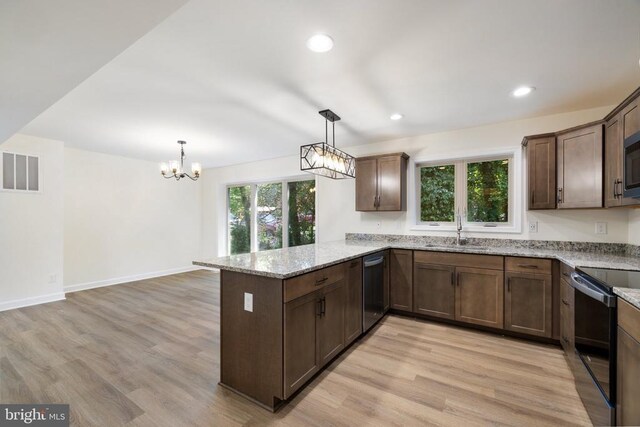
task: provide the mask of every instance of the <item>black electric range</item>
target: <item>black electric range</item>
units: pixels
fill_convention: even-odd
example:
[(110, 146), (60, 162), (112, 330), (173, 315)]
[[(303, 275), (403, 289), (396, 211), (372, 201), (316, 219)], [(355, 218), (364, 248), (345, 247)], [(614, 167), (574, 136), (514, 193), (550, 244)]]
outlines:
[(604, 268), (579, 267), (578, 270), (584, 273), (594, 280), (600, 285), (608, 289), (615, 287), (635, 289), (640, 289), (640, 271), (617, 270)]
[(574, 308), (575, 352), (580, 362), (572, 365), (577, 389), (594, 425), (615, 425), (616, 383), (617, 310), (617, 298), (613, 291), (613, 287), (640, 289), (640, 272), (602, 268), (579, 268), (570, 275), (570, 283), (574, 290)]

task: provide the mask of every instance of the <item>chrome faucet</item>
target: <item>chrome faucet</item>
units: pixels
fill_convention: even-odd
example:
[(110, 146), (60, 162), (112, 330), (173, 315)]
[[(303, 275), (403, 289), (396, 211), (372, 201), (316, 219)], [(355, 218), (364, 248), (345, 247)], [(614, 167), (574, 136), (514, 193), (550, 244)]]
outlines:
[(456, 218), (457, 224), (457, 232), (456, 245), (458, 246), (463, 245), (466, 241), (466, 239), (462, 238), (461, 239), (462, 223), (462, 218), (460, 213), (458, 210)]

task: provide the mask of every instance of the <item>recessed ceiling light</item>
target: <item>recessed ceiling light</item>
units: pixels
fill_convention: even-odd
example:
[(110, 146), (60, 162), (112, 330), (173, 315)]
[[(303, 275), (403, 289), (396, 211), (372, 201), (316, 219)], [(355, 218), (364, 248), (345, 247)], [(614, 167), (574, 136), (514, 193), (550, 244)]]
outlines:
[(334, 44), (333, 39), (329, 36), (325, 34), (315, 34), (307, 40), (306, 46), (313, 52), (322, 53), (326, 52), (332, 49)]
[(399, 120), (403, 118), (403, 115), (399, 113), (395, 113), (390, 116), (390, 119), (395, 121)]
[(528, 95), (533, 91), (536, 89), (534, 87), (526, 86), (522, 86), (517, 88), (511, 94), (515, 97), (523, 97)]

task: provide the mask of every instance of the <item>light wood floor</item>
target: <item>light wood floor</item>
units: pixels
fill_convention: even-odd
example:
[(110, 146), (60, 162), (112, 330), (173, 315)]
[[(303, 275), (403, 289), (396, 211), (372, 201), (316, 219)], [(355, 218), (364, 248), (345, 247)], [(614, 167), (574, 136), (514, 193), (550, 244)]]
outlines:
[(448, 326), (389, 315), (372, 332), (354, 345), (277, 414), (272, 414), (219, 387), (219, 275), (206, 271), (201, 271), (69, 294), (64, 301), (0, 313), (0, 403), (70, 403), (72, 425), (135, 426), (230, 425), (461, 425), (589, 425), (588, 417), (573, 385), (570, 371), (559, 348)]

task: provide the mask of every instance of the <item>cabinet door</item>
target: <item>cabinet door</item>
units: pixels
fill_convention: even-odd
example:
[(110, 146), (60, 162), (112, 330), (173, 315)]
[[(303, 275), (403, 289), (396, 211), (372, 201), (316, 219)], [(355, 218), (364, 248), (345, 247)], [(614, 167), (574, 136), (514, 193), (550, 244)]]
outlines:
[(349, 344), (357, 338), (362, 332), (362, 327), (363, 323), (362, 312), (363, 303), (362, 296), (362, 260), (358, 259), (350, 262), (348, 266), (345, 314), (345, 346)]
[(390, 306), (390, 252), (388, 249), (384, 254), (383, 280), (383, 313), (385, 313), (389, 310)]
[[(620, 115), (620, 121), (621, 139), (620, 137), (621, 162), (623, 162), (623, 149), (624, 139), (640, 131), (640, 98), (637, 98), (623, 109)], [(622, 198), (622, 205), (640, 205), (640, 199), (634, 198)], [(622, 171), (623, 167), (621, 165), (621, 178), (622, 176)]]
[(621, 195), (622, 189), (622, 160), (623, 152), (622, 148), (623, 142), (620, 123), (620, 115), (617, 115), (606, 123), (604, 144), (605, 148), (604, 158), (605, 162), (604, 167), (605, 174), (604, 181), (604, 199), (606, 207), (611, 207), (620, 206), (622, 199)]
[(627, 138), (632, 135), (640, 131), (640, 98), (636, 98), (635, 100), (631, 102), (628, 106), (623, 109), (621, 113), (621, 118), (622, 124), (621, 128), (623, 132), (623, 139)]
[(404, 311), (412, 311), (413, 305), (413, 251), (409, 250), (399, 250), (395, 249), (391, 251), (390, 260), (390, 300), (391, 308)]
[(561, 344), (570, 362), (573, 363), (575, 354), (574, 349), (575, 336), (574, 319), (574, 288), (563, 278), (561, 281), (561, 289), (560, 293), (561, 301), (560, 309), (561, 323), (561, 334), (560, 338)]
[(355, 192), (356, 196), (356, 211), (377, 211), (378, 184), (377, 179), (377, 159), (373, 158), (371, 159), (356, 159), (356, 175), (355, 182), (356, 188)]
[(558, 208), (599, 208), (603, 206), (603, 161), (602, 124), (593, 126), (562, 134), (557, 136), (558, 153)]
[(343, 349), (345, 341), (344, 336), (344, 325), (345, 299), (346, 282), (342, 279), (341, 281), (327, 287), (322, 291), (321, 310), (321, 315), (318, 320), (317, 325), (317, 333), (318, 363), (321, 368), (327, 363)]
[(405, 200), (405, 191), (404, 184), (406, 181), (406, 163), (401, 156), (391, 156), (378, 158), (378, 205), (377, 209), (380, 211), (400, 211), (406, 209)]
[(640, 390), (640, 343), (633, 338), (623, 329), (618, 326), (617, 361), (617, 402), (616, 407), (617, 425), (640, 425), (640, 406), (639, 402)]
[(284, 364), (285, 378), (284, 395), (285, 399), (290, 396), (318, 371), (317, 350), (316, 322), (320, 319), (320, 310), (321, 292), (314, 292), (285, 304), (284, 317)]
[(506, 273), (505, 312), (505, 329), (532, 335), (547, 337), (552, 337), (552, 275), (516, 273)]
[(556, 209), (556, 140), (555, 136), (549, 137), (529, 140), (527, 147), (528, 179), (529, 185), (529, 192), (528, 207), (530, 210), (539, 209)]
[(456, 269), (456, 279), (457, 287), (455, 301), (455, 319), (460, 321), (497, 328), (504, 328), (504, 275), (502, 271), (461, 267)]
[(432, 265), (414, 262), (414, 287), (413, 292), (414, 312), (444, 318), (451, 319), (455, 319), (455, 267), (439, 265)]

